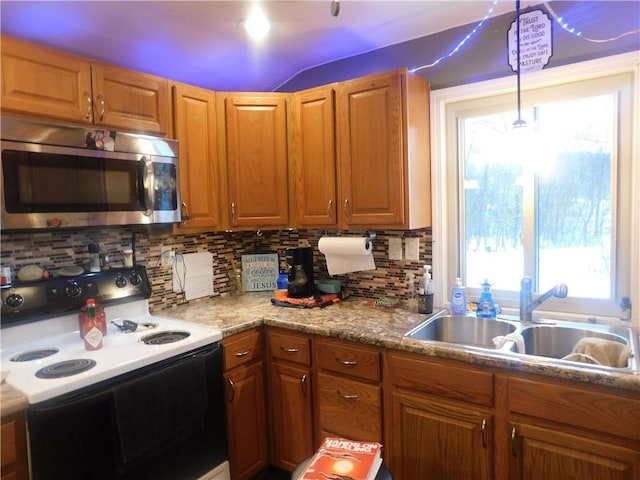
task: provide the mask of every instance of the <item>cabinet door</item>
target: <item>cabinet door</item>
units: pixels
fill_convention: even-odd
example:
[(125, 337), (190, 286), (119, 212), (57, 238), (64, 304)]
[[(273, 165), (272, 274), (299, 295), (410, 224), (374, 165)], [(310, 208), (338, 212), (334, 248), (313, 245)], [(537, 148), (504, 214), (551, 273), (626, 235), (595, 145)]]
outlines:
[(93, 64), (92, 68), (94, 115), (94, 120), (96, 124), (116, 127), (134, 131), (143, 131), (164, 135), (169, 133), (169, 119), (170, 101), (168, 83), (166, 79), (107, 65)]
[(297, 225), (305, 227), (331, 227), (337, 224), (336, 160), (335, 121), (335, 87), (330, 85), (295, 93), (294, 98), (294, 151), (297, 216)]
[(0, 470), (2, 480), (27, 480), (29, 476), (26, 428), (25, 412), (21, 411), (5, 417), (2, 422), (0, 436), (2, 441)]
[(630, 480), (640, 478), (640, 452), (614, 445), (604, 440), (591, 439), (586, 436), (563, 433), (553, 429), (513, 422), (509, 425), (511, 429), (511, 444), (510, 478), (520, 480), (559, 479), (604, 480)]
[(8, 37), (2, 35), (1, 104), (3, 111), (12, 111), (85, 123), (92, 123), (91, 70), (89, 62), (75, 56)]
[[(406, 479), (448, 479), (487, 480), (492, 478), (492, 417), (481, 412), (394, 391), (391, 397), (393, 418), (389, 436), (391, 440), (391, 463), (395, 477)], [(561, 478), (541, 476), (537, 478)]]
[(231, 227), (283, 227), (289, 224), (288, 164), (286, 98), (284, 94), (258, 96), (254, 94), (235, 94), (225, 97), (226, 171), (229, 223)]
[(404, 223), (405, 199), (405, 165), (403, 141), (402, 76), (400, 70), (339, 83), (338, 94), (339, 188), (341, 205), (339, 209), (344, 227), (356, 227), (360, 225), (396, 225)]
[(340, 436), (357, 440), (382, 442), (382, 412), (381, 389), (378, 385), (353, 380), (320, 372), (317, 377), (318, 430), (317, 441), (321, 442), (325, 436)]
[(225, 373), (227, 405), (227, 419), (231, 476), (235, 480), (242, 480), (251, 478), (269, 465), (268, 445), (266, 425), (265, 389), (264, 384), (263, 361), (241, 366)]
[(271, 364), (271, 396), (273, 416), (274, 453), (275, 465), (292, 472), (299, 463), (314, 453), (312, 423), (313, 425), (312, 406), (311, 375), (309, 369), (280, 364)]
[(180, 181), (183, 222), (176, 228), (180, 231), (205, 230), (213, 230), (220, 226), (220, 209), (219, 200), (220, 194), (216, 142), (215, 94), (207, 90), (176, 83), (173, 87), (173, 94), (175, 137), (180, 143)]

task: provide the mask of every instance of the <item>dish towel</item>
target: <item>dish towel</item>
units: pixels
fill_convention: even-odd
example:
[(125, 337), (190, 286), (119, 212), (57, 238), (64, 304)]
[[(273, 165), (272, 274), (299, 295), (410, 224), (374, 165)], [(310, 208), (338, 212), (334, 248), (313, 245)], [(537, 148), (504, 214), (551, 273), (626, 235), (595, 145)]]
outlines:
[(525, 350), (524, 340), (521, 334), (515, 333), (510, 333), (504, 336), (497, 336), (492, 339), (495, 346), (498, 349), (502, 348), (506, 343), (510, 341), (514, 342), (516, 346), (517, 352), (522, 354), (526, 353)]
[(119, 447), (119, 467), (121, 471), (189, 437), (203, 427), (208, 398), (206, 387), (206, 378), (205, 359), (200, 356), (194, 356), (160, 370), (113, 387), (114, 415), (116, 442)]
[(571, 353), (562, 359), (567, 360), (572, 360), (587, 363), (594, 363), (607, 366), (619, 368), (626, 367), (629, 359), (633, 355), (630, 347), (622, 343), (595, 337), (586, 337), (579, 340), (574, 346)]

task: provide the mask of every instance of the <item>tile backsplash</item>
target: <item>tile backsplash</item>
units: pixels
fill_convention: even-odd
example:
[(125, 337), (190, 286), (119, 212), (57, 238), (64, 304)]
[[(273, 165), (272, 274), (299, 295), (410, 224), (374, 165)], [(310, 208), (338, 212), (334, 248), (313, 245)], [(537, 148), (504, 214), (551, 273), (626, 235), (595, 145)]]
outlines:
[[(286, 269), (285, 250), (292, 247), (309, 246), (314, 248), (314, 272), (317, 278), (329, 278), (324, 257), (317, 249), (319, 238), (323, 235), (363, 236), (367, 232), (348, 232), (301, 230), (288, 230), (268, 232), (218, 232), (191, 234), (174, 234), (172, 227), (155, 227), (145, 228), (119, 227), (113, 228), (26, 232), (2, 232), (0, 264), (12, 267), (14, 276), (22, 266), (36, 264), (52, 272), (61, 267), (73, 265), (83, 266), (89, 261), (88, 244), (99, 243), (101, 253), (119, 262), (122, 249), (134, 247), (137, 262), (145, 265), (152, 285), (152, 295), (149, 301), (152, 312), (186, 302), (182, 294), (174, 293), (172, 287), (172, 267), (161, 265), (161, 251), (172, 250), (179, 254), (208, 251), (213, 254), (214, 284), (213, 297), (230, 293), (229, 274), (232, 258), (239, 262), (242, 255), (256, 251), (279, 253), (281, 270)], [(431, 232), (431, 228), (408, 231), (379, 231), (373, 243), (373, 254), (376, 266), (375, 270), (358, 272), (332, 277), (342, 280), (345, 288), (353, 295), (372, 299), (390, 297), (405, 300), (411, 298), (415, 293), (419, 276), (423, 274), (423, 264), (432, 264)], [(395, 237), (404, 239), (412, 237), (419, 239), (419, 261), (399, 260), (388, 260), (388, 240)]]

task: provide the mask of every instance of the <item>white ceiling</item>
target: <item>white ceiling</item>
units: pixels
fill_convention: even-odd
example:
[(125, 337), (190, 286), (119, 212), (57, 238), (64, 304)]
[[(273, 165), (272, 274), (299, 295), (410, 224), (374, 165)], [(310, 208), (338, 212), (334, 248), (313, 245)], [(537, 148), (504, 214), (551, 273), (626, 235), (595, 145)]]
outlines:
[[(315, 66), (428, 35), (462, 25), (478, 23), (485, 15), (494, 16), (515, 10), (515, 2), (511, 0), (488, 0), (416, 1), (340, 0), (340, 14), (336, 17), (331, 15), (331, 0), (265, 1), (260, 2), (240, 1), (21, 1), (1, 0), (0, 7), (2, 32), (106, 62), (217, 90), (272, 91), (299, 73)], [(272, 25), (268, 38), (260, 45), (247, 38), (241, 24), (248, 14), (250, 7), (259, 2)]]

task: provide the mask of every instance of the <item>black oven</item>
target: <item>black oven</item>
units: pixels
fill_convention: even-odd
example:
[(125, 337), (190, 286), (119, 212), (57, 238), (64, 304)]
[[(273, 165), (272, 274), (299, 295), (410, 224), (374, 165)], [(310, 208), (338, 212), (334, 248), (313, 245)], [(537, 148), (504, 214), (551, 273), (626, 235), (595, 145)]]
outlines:
[(32, 475), (32, 480), (177, 480), (202, 478), (227, 458), (221, 347), (219, 342), (60, 397), (29, 406), (27, 411)]

